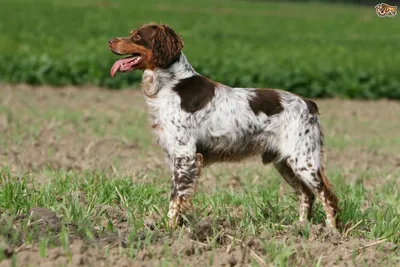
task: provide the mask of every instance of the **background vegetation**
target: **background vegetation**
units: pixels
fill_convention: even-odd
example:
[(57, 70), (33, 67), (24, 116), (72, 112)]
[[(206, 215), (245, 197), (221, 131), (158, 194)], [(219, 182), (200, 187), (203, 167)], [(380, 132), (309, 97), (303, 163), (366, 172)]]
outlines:
[(202, 74), (231, 86), (252, 87), (272, 87), (285, 89), (309, 97), (339, 97), (372, 99), (377, 98), (400, 99), (400, 79), (399, 70), (400, 54), (395, 52), (400, 45), (400, 28), (399, 17), (381, 19), (377, 17), (373, 5), (322, 4), (313, 2), (301, 3), (276, 3), (268, 1), (238, 1), (218, 0), (190, 1), (186, 0), (144, 1), (123, 0), (119, 1), (100, 0), (0, 0), (1, 7), (0, 12), (0, 81), (6, 83), (17, 83), (63, 85), (81, 85), (90, 84), (111, 88), (135, 87), (140, 78), (141, 72), (118, 75), (113, 80), (109, 75), (109, 69), (117, 57), (108, 51), (107, 40), (112, 37), (126, 35), (132, 29), (144, 23), (152, 21), (170, 24), (185, 40), (184, 52), (194, 67)]

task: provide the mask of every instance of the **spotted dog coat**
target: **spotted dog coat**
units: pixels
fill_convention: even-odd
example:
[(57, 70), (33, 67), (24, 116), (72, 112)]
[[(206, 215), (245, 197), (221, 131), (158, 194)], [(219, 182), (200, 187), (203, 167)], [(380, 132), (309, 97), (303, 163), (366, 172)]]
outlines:
[[(299, 221), (310, 220), (315, 195), (322, 201), (329, 226), (336, 228), (336, 216), (338, 212), (338, 201), (325, 174), (323, 164), (323, 134), (318, 115), (318, 106), (312, 101), (282, 90), (250, 88), (234, 88), (212, 81), (196, 72), (190, 64), (182, 51), (183, 43), (167, 25), (150, 24), (133, 31), (134, 36), (155, 25), (154, 31), (161, 31), (166, 28), (172, 36), (168, 41), (150, 38), (149, 55), (140, 55), (151, 60), (144, 69), (142, 87), (146, 100), (152, 127), (157, 137), (159, 145), (163, 148), (172, 175), (172, 188), (168, 215), (174, 225), (181, 214), (191, 208), (191, 199), (195, 192), (202, 167), (217, 162), (239, 161), (254, 155), (260, 155), (264, 164), (272, 163), (288, 184), (295, 190), (299, 203)], [(154, 54), (161, 54), (153, 48), (157, 42), (174, 42), (170, 40), (175, 40), (175, 48), (181, 45), (175, 58), (162, 66), (153, 63)], [(118, 38), (109, 42), (113, 52), (118, 54)], [(121, 64), (119, 68), (125, 71), (129, 66)], [(138, 49), (132, 48), (134, 56)], [(148, 38), (142, 35), (141, 39)], [(132, 40), (134, 48), (136, 43)]]

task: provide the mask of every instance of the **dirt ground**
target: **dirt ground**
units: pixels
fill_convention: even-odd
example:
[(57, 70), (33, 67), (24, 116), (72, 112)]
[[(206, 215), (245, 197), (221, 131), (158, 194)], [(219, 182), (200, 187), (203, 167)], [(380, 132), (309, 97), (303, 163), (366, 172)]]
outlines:
[[(101, 169), (108, 173), (128, 175), (141, 182), (147, 172), (157, 170), (160, 175), (167, 176), (161, 151), (155, 146), (147, 120), (144, 101), (140, 93), (133, 91), (108, 91), (95, 88), (61, 88), (0, 85), (0, 167), (7, 167), (16, 175), (31, 172), (39, 172), (44, 167), (80, 171)], [(263, 242), (274, 241), (284, 247), (291, 247), (293, 252), (289, 258), (289, 264), (295, 266), (357, 266), (400, 265), (400, 258), (398, 246), (389, 242), (349, 237), (346, 233), (338, 234), (320, 225), (312, 225), (306, 238), (294, 227), (286, 227), (273, 236), (266, 231), (259, 236), (233, 240), (235, 235), (224, 221), (217, 222), (220, 231), (215, 246), (210, 240), (212, 229), (211, 219), (205, 216), (190, 232), (185, 230), (178, 242), (179, 231), (172, 234), (160, 231), (152, 241), (152, 249), (144, 248), (133, 261), (119, 253), (126, 247), (123, 238), (112, 236), (106, 237), (95, 245), (87, 243), (76, 236), (71, 236), (71, 244), (68, 254), (61, 246), (48, 249), (46, 259), (40, 256), (39, 244), (23, 244), (19, 247), (11, 247), (6, 239), (0, 236), (0, 249), (8, 258), (0, 262), (0, 266), (10, 266), (16, 257), (19, 266), (162, 266), (166, 243), (170, 247), (172, 255), (179, 254), (181, 265), (205, 266), (210, 263), (208, 259), (213, 258), (212, 266), (275, 266), (279, 263), (266, 263)], [(354, 184), (361, 173), (372, 173), (362, 183), (371, 190), (384, 185), (386, 178), (395, 179), (400, 188), (400, 120), (400, 103), (386, 100), (370, 102), (332, 99), (328, 100), (316, 100), (320, 108), (327, 142), (326, 153), (328, 171), (339, 171), (348, 177), (347, 184)], [(253, 159), (243, 163), (212, 166), (205, 172), (200, 183), (201, 191), (210, 192), (214, 191), (217, 181), (238, 191), (246, 181), (234, 174), (225, 180), (219, 180), (219, 174), (243, 168), (258, 168), (260, 159)], [(50, 210), (37, 208), (31, 211), (31, 221), (54, 230), (55, 235), (60, 233), (60, 219)], [(122, 230), (127, 228), (124, 212), (111, 208), (107, 211)], [(47, 183), (51, 177), (38, 175), (38, 183)], [(27, 215), (16, 219), (15, 224), (18, 228), (18, 220), (26, 219)], [(289, 191), (286, 185), (282, 184), (281, 191)], [(153, 218), (149, 218), (148, 227), (151, 228)], [(1, 211), (3, 218), (8, 211)], [(394, 253), (398, 260), (393, 262)]]

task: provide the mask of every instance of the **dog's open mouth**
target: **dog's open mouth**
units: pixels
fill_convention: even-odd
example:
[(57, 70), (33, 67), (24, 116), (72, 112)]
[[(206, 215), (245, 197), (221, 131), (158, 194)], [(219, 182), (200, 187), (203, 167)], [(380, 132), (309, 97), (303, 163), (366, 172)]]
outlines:
[(139, 65), (142, 61), (143, 59), (142, 55), (138, 54), (133, 54), (133, 55), (116, 61), (113, 65), (110, 71), (111, 77), (115, 77), (114, 76), (117, 71), (122, 72), (127, 72), (135, 70), (135, 66)]

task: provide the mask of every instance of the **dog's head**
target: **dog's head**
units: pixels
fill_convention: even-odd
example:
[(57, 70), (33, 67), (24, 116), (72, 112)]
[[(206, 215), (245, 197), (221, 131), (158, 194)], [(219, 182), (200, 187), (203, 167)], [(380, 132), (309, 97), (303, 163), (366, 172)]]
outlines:
[(175, 62), (179, 57), (183, 46), (183, 42), (179, 36), (175, 33), (173, 29), (166, 25), (162, 24), (150, 23), (152, 24), (146, 24), (136, 29), (131, 31), (128, 37), (113, 38), (109, 40), (109, 46), (112, 52), (118, 55), (130, 55), (115, 62), (110, 71), (112, 77), (117, 71), (122, 72), (126, 72), (139, 69), (144, 70), (148, 69), (153, 70), (156, 68), (167, 68)]

